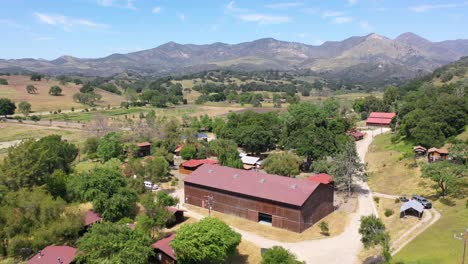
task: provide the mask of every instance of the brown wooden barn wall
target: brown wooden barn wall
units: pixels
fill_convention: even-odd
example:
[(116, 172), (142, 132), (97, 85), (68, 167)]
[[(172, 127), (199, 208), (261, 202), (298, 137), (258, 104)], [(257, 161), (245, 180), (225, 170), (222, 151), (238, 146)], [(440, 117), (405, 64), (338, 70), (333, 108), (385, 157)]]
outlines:
[(202, 208), (207, 195), (213, 196), (213, 210), (232, 215), (234, 215), (257, 222), (259, 212), (272, 215), (272, 226), (285, 229), (296, 232), (301, 232), (323, 217), (333, 211), (333, 187), (319, 187), (311, 196), (302, 207), (285, 204), (278, 202), (270, 201), (244, 195), (193, 184), (184, 183), (185, 195), (185, 202)]

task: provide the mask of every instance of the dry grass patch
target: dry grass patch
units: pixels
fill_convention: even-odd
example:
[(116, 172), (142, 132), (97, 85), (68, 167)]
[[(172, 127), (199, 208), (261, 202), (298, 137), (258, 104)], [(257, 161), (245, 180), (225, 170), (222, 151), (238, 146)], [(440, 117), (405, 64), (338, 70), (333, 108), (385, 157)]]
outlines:
[(84, 140), (82, 131), (73, 129), (68, 129), (53, 127), (45, 127), (33, 125), (24, 124), (4, 123), (0, 123), (0, 129), (2, 133), (0, 135), (0, 142), (28, 139), (29, 138), (40, 138), (46, 136), (55, 134), (60, 135), (65, 139), (74, 142), (79, 142)]
[[(306, 240), (310, 240), (326, 238), (327, 236), (322, 235), (318, 226), (318, 223), (309, 228), (301, 233), (294, 232), (283, 229), (270, 226), (266, 226), (243, 218), (214, 211), (212, 211), (212, 216), (221, 220), (229, 225), (242, 230), (254, 233), (265, 238), (282, 242), (297, 242)], [(321, 220), (328, 222), (330, 233), (330, 237), (338, 235), (342, 233), (350, 220), (350, 215), (342, 211), (336, 211)], [(187, 204), (184, 205), (190, 210), (205, 216), (208, 216), (208, 210)]]
[[(77, 109), (86, 107), (76, 102), (73, 99), (73, 95), (79, 91), (80, 86), (73, 83), (69, 83), (66, 85), (60, 85), (58, 81), (52, 80), (31, 81), (29, 76), (23, 76), (3, 76), (3, 78), (7, 79), (9, 84), (7, 85), (2, 85), (0, 92), (0, 97), (5, 97), (10, 99), (17, 103), (21, 101), (28, 101), (32, 106), (32, 110), (37, 112), (48, 111), (54, 111), (59, 109), (64, 110), (68, 110), (72, 107)], [(101, 90), (96, 91), (102, 95), (102, 101), (98, 104), (104, 106), (109, 105), (120, 105), (120, 102), (125, 100), (121, 96)], [(63, 96), (52, 96), (48, 94), (50, 87), (55, 85), (61, 87), (63, 91)], [(26, 90), (26, 85), (33, 85), (38, 89), (37, 94), (28, 94)]]
[[(410, 229), (420, 221), (417, 217), (413, 216), (408, 216), (405, 218), (400, 218), (400, 206), (403, 204), (400, 202), (396, 204), (394, 199), (388, 199), (380, 197), (379, 203), (377, 205), (377, 209), (379, 216), (382, 220), (386, 227), (386, 228), (390, 235), (390, 241), (391, 243), (398, 239), (403, 234)], [(393, 214), (388, 217), (384, 215), (386, 209), (393, 210)]]
[(241, 242), (237, 248), (237, 252), (226, 261), (225, 263), (234, 264), (256, 264), (260, 263), (262, 258), (261, 255), (261, 248), (256, 245), (250, 242), (245, 240), (241, 240)]

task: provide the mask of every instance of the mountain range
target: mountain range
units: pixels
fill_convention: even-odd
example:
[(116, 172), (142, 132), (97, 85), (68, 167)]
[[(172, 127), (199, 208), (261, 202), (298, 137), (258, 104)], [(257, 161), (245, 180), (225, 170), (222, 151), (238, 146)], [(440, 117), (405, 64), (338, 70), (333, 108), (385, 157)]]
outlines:
[(468, 55), (468, 40), (450, 40), (438, 42), (432, 42), (413, 33), (405, 33), (393, 39), (373, 33), (365, 36), (354, 36), (341, 41), (328, 41), (318, 46), (309, 45), (295, 42), (289, 42), (268, 38), (236, 44), (215, 43), (205, 45), (181, 44), (170, 42), (151, 49), (124, 54), (113, 54), (102, 58), (90, 59), (78, 58), (70, 56), (63, 56), (54, 60), (32, 59), (0, 59), (0, 71), (27, 71), (38, 72), (52, 75), (73, 74), (79, 74), (91, 76), (109, 76), (125, 72), (157, 76), (188, 73), (225, 68), (244, 71), (273, 69), (280, 70), (288, 70), (307, 69), (327, 77), (337, 77), (349, 80), (359, 79), (379, 78), (387, 81), (408, 79), (429, 72), (438, 67)]

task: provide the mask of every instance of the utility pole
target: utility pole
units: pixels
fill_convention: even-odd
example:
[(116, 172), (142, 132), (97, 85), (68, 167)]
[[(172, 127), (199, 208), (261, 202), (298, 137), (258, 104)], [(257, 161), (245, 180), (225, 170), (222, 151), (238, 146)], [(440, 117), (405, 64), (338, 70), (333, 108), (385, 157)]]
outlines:
[(205, 206), (208, 208), (209, 212), (209, 217), (211, 217), (211, 213), (212, 207), (214, 203), (214, 197), (211, 195), (207, 195), (203, 197), (205, 197)]
[(454, 233), (454, 238), (458, 240), (462, 240), (463, 242), (463, 251), (462, 260), (461, 264), (465, 264), (465, 260), (466, 248), (468, 237), (468, 227), (467, 229), (458, 235), (457, 234), (456, 232), (452, 232)]

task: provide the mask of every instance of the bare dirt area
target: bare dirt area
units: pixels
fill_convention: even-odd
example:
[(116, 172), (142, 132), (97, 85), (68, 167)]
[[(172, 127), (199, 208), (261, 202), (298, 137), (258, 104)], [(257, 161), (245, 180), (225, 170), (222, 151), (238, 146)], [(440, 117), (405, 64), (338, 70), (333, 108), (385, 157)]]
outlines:
[[(17, 103), (24, 101), (31, 103), (33, 111), (38, 112), (63, 110), (67, 110), (72, 107), (77, 108), (83, 108), (83, 106), (72, 99), (73, 95), (79, 91), (80, 86), (73, 83), (69, 83), (65, 85), (61, 85), (58, 81), (42, 79), (41, 81), (31, 81), (29, 76), (16, 75), (18, 76), (3, 76), (2, 78), (7, 79), (9, 85), (0, 85), (0, 97), (8, 98)], [(97, 90), (97, 93), (102, 94), (102, 101), (98, 104), (105, 106), (109, 104), (112, 105), (120, 105), (120, 103), (124, 98), (118, 95), (101, 90)], [(50, 87), (56, 85), (63, 89), (63, 96), (52, 96), (48, 94)], [(26, 85), (34, 85), (37, 89), (37, 94), (28, 94), (26, 90)]]

